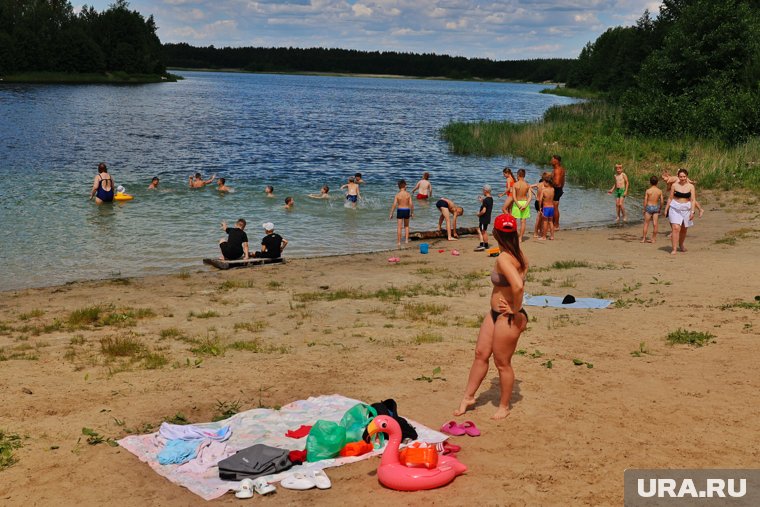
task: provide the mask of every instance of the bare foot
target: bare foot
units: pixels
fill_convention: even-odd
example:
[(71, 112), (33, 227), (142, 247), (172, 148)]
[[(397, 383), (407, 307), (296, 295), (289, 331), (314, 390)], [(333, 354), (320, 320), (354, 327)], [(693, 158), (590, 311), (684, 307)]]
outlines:
[(499, 407), (492, 417), (491, 418), (491, 419), (496, 420), (505, 419), (510, 413), (509, 409), (506, 407)]
[(677, 251), (675, 249), (671, 251), (671, 255), (676, 255)]
[(457, 241), (458, 239), (459, 238), (454, 238), (450, 237), (449, 236), (448, 241)]
[(653, 244), (657, 243), (656, 242), (656, 238), (653, 237), (649, 242)]
[(554, 240), (555, 239), (554, 236), (549, 237), (551, 238), (547, 238), (550, 240)]
[(465, 397), (460, 404), (459, 409), (454, 411), (453, 414), (455, 416), (459, 416), (463, 415), (466, 411), (474, 405), (476, 401), (474, 397)]
[(537, 239), (540, 241), (543, 241), (547, 238), (543, 237), (538, 237)]
[(680, 247), (679, 245), (679, 249), (681, 252), (685, 252), (687, 251), (685, 247), (682, 244)]
[(647, 242), (646, 238), (641, 238), (643, 239), (639, 242), (643, 243)]

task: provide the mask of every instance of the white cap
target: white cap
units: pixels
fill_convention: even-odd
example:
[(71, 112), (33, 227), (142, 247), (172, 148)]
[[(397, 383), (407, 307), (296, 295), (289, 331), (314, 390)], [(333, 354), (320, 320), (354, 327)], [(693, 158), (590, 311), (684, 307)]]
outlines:
[(265, 231), (273, 231), (274, 229), (274, 224), (270, 222), (265, 222), (267, 223), (263, 223), (262, 226)]
[(126, 189), (121, 185), (119, 185), (116, 190), (117, 190), (117, 193), (125, 193)]

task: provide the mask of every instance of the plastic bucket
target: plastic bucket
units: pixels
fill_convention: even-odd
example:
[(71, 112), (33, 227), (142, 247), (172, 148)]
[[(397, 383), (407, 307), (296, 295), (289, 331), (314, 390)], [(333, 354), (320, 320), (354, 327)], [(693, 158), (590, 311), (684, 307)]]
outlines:
[(429, 244), (425, 243), (421, 243), (420, 246), (420, 253), (423, 254), (428, 254), (429, 248)]

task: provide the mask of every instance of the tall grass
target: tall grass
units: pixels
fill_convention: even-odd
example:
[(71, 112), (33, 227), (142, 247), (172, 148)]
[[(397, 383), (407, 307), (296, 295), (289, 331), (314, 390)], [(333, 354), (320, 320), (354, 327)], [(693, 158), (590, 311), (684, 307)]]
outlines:
[(621, 118), (621, 108), (601, 101), (592, 101), (578, 104), (550, 107), (540, 121), (521, 123), (502, 121), (484, 121), (472, 123), (453, 122), (442, 129), (441, 134), (455, 154), (484, 156), (517, 155), (531, 163), (548, 164), (553, 154), (561, 154), (570, 181), (588, 187), (607, 188), (612, 184), (614, 163), (622, 163), (634, 189), (645, 188), (651, 175), (659, 176), (664, 169), (673, 173), (680, 167), (688, 167), (690, 177), (697, 181), (697, 188), (731, 188), (740, 187), (760, 191), (760, 138), (753, 138), (745, 143), (729, 148), (718, 141), (691, 138), (669, 139), (626, 135)]

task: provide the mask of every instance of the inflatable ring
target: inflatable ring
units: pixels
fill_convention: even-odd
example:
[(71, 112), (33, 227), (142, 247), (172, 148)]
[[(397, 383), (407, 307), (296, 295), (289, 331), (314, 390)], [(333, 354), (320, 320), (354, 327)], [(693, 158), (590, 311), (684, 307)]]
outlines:
[(135, 198), (131, 195), (122, 193), (116, 193), (114, 197), (114, 201), (128, 201), (133, 199)]

